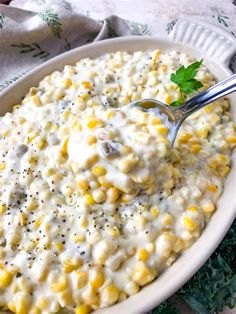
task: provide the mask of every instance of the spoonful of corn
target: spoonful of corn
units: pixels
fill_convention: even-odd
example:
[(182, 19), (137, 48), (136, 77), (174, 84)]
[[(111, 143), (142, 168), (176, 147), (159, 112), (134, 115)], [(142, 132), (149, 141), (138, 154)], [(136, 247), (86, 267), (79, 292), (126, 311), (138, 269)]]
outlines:
[(158, 117), (161, 121), (168, 129), (168, 139), (173, 147), (177, 134), (177, 133), (185, 119), (198, 110), (224, 96), (236, 91), (236, 74), (235, 74), (198, 94), (189, 100), (185, 101), (186, 94), (190, 94), (203, 86), (201, 82), (195, 79), (198, 68), (202, 65), (202, 60), (194, 63), (187, 67), (181, 66), (176, 72), (171, 74), (171, 81), (179, 86), (180, 94), (180, 98), (176, 101), (169, 105), (167, 105), (162, 102), (155, 99), (144, 99), (133, 102), (128, 105), (131, 108), (137, 108), (143, 111)]

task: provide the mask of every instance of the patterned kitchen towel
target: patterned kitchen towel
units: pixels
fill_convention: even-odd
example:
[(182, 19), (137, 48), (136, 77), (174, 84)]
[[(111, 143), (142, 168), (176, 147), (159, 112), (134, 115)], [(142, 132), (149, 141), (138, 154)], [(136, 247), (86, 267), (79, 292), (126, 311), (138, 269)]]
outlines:
[(232, 33), (236, 33), (236, 9), (232, 2), (227, 0), (223, 2), (218, 0), (194, 1), (194, 8), (188, 0), (182, 0), (180, 4), (170, 0), (160, 2), (148, 0), (144, 1), (125, 0), (121, 1), (91, 0), (76, 1), (56, 0), (16, 0), (11, 2), (10, 6), (0, 5), (0, 91), (9, 85), (34, 67), (57, 55), (66, 51), (93, 41), (115, 36), (142, 35), (148, 36), (157, 34), (164, 37), (171, 31), (179, 16), (190, 15), (196, 15), (202, 19), (210, 21), (228, 30)]

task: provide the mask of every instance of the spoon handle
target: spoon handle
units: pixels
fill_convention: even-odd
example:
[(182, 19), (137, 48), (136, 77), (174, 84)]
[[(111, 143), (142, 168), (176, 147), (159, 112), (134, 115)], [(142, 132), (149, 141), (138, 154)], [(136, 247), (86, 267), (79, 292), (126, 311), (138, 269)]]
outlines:
[(204, 91), (200, 93), (191, 99), (181, 106), (174, 109), (174, 113), (178, 119), (182, 120), (182, 121), (194, 112), (200, 109), (210, 103), (213, 102), (221, 97), (236, 91), (236, 74), (235, 74)]

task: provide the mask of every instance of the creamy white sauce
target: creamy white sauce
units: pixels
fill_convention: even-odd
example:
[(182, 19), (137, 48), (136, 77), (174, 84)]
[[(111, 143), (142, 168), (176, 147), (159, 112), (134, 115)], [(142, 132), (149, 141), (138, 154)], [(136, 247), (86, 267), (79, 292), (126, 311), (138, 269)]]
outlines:
[[(0, 138), (0, 216), (0, 305), (20, 313), (56, 313), (62, 308), (73, 310), (87, 303), (91, 310), (108, 306), (138, 292), (140, 288), (151, 281), (174, 262), (180, 253), (192, 245), (200, 235), (215, 209), (215, 204), (222, 191), (224, 179), (229, 170), (231, 149), (235, 147), (236, 139), (235, 128), (230, 115), (227, 101), (222, 99), (201, 110), (185, 121), (179, 133), (175, 147), (171, 150), (168, 138), (168, 130), (150, 114), (124, 106), (138, 99), (153, 97), (163, 102), (170, 103), (178, 98), (178, 87), (170, 81), (170, 74), (180, 66), (192, 63), (193, 59), (186, 54), (172, 51), (162, 53), (158, 51), (107, 54), (96, 59), (84, 59), (71, 66), (66, 66), (62, 72), (55, 72), (45, 78), (25, 96), (20, 107), (0, 118), (1, 125)], [(207, 87), (216, 82), (203, 64), (197, 77)], [(94, 270), (104, 274), (94, 281)], [(26, 312), (19, 312), (19, 304), (24, 304)], [(82, 283), (81, 272), (85, 273), (88, 278)], [(10, 279), (6, 282), (6, 271)], [(55, 284), (62, 284), (59, 289)]]

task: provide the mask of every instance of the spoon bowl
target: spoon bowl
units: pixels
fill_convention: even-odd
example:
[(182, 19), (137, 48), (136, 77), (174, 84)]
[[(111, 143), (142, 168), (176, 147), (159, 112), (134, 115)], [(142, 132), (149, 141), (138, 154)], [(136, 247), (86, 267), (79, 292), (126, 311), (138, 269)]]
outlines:
[(155, 99), (144, 99), (133, 102), (126, 106), (130, 108), (137, 108), (143, 111), (158, 117), (162, 120), (163, 124), (169, 129), (168, 138), (173, 147), (178, 131), (185, 119), (198, 110), (224, 96), (228, 94), (232, 93), (236, 91), (236, 73), (228, 78), (220, 82), (206, 90), (198, 94), (178, 107), (170, 106), (162, 102)]
[(153, 115), (161, 119), (162, 123), (167, 127), (169, 131), (168, 134), (168, 138), (171, 144), (172, 145), (173, 145), (179, 128), (181, 124), (176, 116), (175, 108), (171, 107), (164, 103), (155, 99), (141, 99), (143, 100), (135, 101), (128, 105), (132, 108), (137, 108), (143, 111)]

